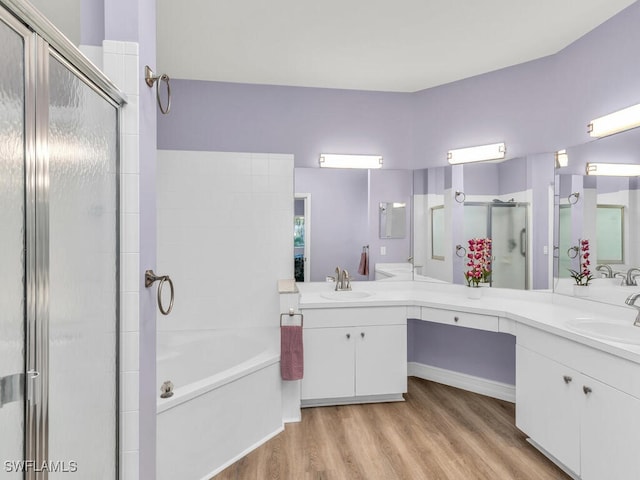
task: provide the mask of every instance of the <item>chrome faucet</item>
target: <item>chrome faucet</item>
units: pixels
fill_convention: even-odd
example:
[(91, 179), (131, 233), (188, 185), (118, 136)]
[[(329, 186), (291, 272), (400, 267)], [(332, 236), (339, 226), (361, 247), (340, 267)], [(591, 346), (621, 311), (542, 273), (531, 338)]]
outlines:
[(595, 269), (600, 272), (601, 272), (606, 269), (606, 273), (604, 278), (613, 278), (613, 271), (612, 267), (606, 264), (599, 264), (601, 265), (597, 265)]
[(636, 293), (629, 295), (625, 301), (626, 305), (632, 306), (638, 309), (638, 313), (634, 322), (634, 326), (636, 326), (640, 327), (640, 306), (635, 305), (635, 301), (640, 297), (640, 293)]
[(335, 291), (346, 291), (351, 290), (350, 279), (348, 271), (345, 269), (340, 269), (340, 267), (336, 267), (336, 278), (335, 276), (336, 282)]
[[(640, 275), (640, 269), (635, 267), (628, 269), (626, 276), (626, 285), (630, 286), (632, 285), (636, 285), (636, 282), (635, 278)], [(633, 274), (634, 272), (638, 273), (634, 276)]]

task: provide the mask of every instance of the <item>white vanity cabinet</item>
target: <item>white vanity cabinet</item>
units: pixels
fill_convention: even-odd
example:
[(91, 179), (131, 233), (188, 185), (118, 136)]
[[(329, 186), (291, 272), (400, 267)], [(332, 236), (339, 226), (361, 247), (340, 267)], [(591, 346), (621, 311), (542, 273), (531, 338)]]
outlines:
[(637, 396), (639, 365), (556, 336), (519, 325), (516, 358), (516, 424), (540, 448), (583, 480), (617, 479), (622, 480), (640, 478), (640, 458), (636, 453), (640, 438), (640, 400)]
[(331, 308), (303, 310), (304, 318), (304, 377), (301, 383), (302, 406), (338, 404), (380, 401), (402, 400), (407, 388), (407, 358), (406, 307), (356, 307), (352, 308)]

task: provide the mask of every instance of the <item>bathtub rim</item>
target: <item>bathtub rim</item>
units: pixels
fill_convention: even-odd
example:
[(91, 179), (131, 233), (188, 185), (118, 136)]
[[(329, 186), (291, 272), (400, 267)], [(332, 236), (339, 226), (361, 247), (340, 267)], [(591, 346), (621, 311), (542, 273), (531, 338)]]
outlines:
[(223, 371), (178, 388), (174, 390), (174, 396), (165, 399), (160, 398), (158, 393), (156, 413), (158, 415), (202, 395), (263, 369), (280, 362), (280, 353), (266, 350), (255, 356), (248, 359), (241, 363)]

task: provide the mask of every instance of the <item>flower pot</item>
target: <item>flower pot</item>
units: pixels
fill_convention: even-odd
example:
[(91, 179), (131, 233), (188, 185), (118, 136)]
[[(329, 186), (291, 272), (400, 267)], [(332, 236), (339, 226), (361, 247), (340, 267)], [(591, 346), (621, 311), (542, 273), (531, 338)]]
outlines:
[(481, 298), (482, 294), (482, 288), (478, 286), (468, 286), (466, 290), (467, 290), (467, 298), (472, 299), (477, 299)]
[(588, 285), (582, 285), (574, 284), (573, 287), (573, 295), (577, 297), (588, 297), (590, 289)]

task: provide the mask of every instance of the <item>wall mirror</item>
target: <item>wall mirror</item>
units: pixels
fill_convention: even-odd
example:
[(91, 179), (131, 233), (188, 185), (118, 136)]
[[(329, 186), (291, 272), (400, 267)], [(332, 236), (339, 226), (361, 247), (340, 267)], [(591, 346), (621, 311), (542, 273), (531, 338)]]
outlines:
[(545, 289), (551, 286), (551, 257), (549, 253), (552, 242), (550, 219), (553, 215), (553, 155), (540, 154), (498, 162), (486, 162), (418, 170), (414, 172), (414, 258), (418, 274), (414, 278), (435, 278), (455, 283), (464, 283), (468, 240), (472, 238), (492, 238), (494, 263), (491, 286), (522, 289)]
[(406, 234), (406, 214), (407, 210), (405, 202), (379, 202), (379, 238), (383, 239), (394, 238), (405, 238)]
[(556, 169), (555, 245), (557, 245), (554, 266), (554, 292), (571, 295), (573, 282), (569, 270), (579, 268), (578, 259), (571, 258), (575, 247), (582, 238), (590, 241), (590, 269), (595, 278), (591, 283), (589, 299), (621, 305), (629, 294), (639, 289), (633, 277), (636, 272), (630, 269), (640, 267), (640, 245), (635, 240), (640, 232), (640, 193), (638, 177), (589, 176), (585, 174), (587, 162), (618, 163), (640, 163), (640, 128), (568, 148), (569, 166)]
[[(327, 276), (333, 275), (337, 266), (347, 270), (354, 281), (374, 280), (376, 264), (387, 262), (407, 262), (411, 254), (410, 236), (408, 234), (412, 171), (400, 169), (363, 170), (359, 169), (304, 168), (295, 167), (294, 172), (295, 191), (299, 194), (306, 193), (312, 198), (310, 213), (305, 220), (305, 232), (311, 232), (306, 242), (311, 246), (306, 258), (310, 268), (308, 281), (324, 281)], [(365, 276), (358, 273), (360, 259), (364, 246), (369, 246), (369, 271)], [(381, 203), (385, 205), (386, 212), (383, 219), (380, 210)]]

